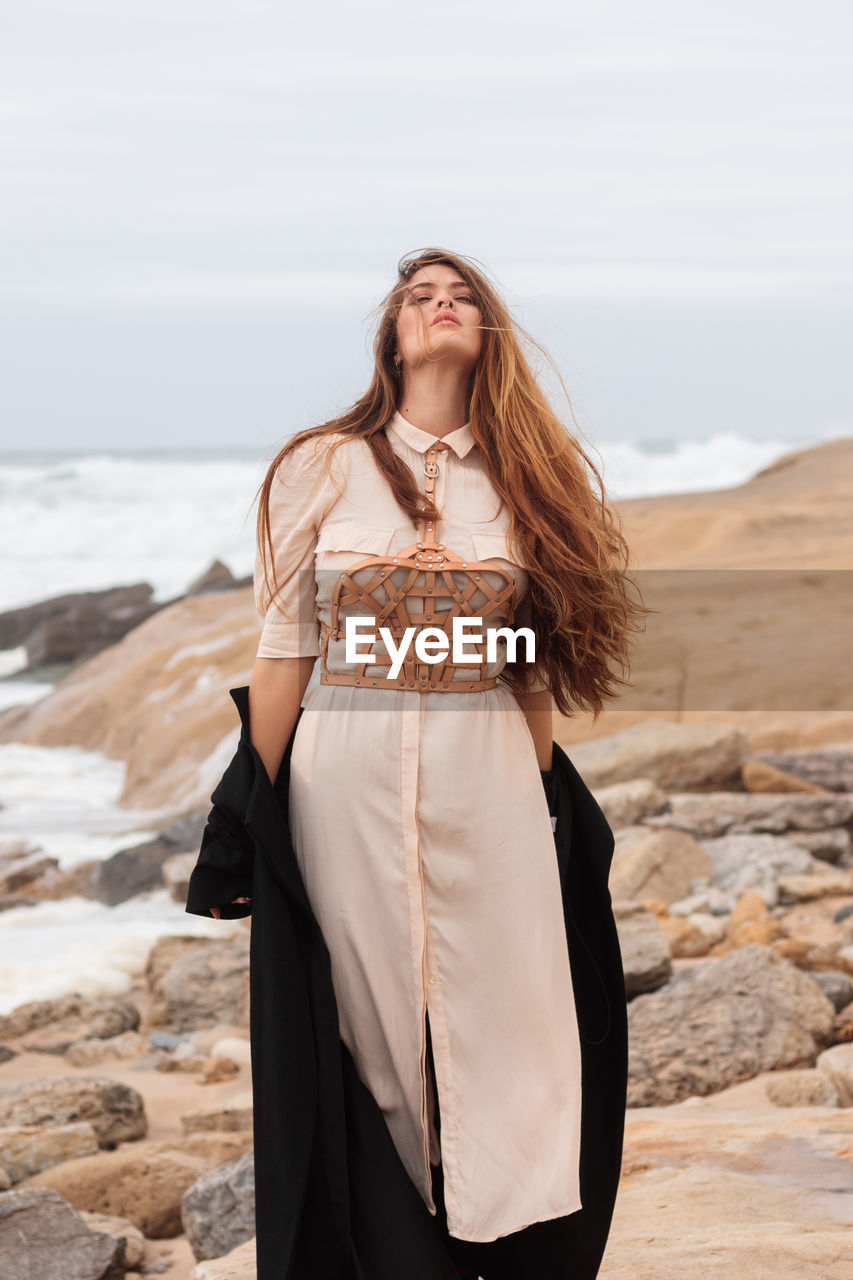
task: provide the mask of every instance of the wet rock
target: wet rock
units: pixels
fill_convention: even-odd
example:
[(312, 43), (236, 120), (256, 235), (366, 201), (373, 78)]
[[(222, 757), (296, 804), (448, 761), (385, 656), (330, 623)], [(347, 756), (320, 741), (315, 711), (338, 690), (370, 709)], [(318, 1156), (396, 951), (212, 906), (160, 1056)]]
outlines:
[(151, 840), (119, 851), (97, 864), (93, 870), (88, 888), (88, 895), (110, 905), (115, 905), (147, 891), (158, 888), (163, 883), (163, 865), (176, 854), (194, 851), (196, 858), (205, 820), (192, 816), (178, 821)]
[(153, 589), (147, 582), (99, 591), (72, 593), (0, 614), (0, 649), (26, 648), (29, 671), (56, 664), (76, 663), (93, 656), (116, 642), (163, 606), (153, 602)]

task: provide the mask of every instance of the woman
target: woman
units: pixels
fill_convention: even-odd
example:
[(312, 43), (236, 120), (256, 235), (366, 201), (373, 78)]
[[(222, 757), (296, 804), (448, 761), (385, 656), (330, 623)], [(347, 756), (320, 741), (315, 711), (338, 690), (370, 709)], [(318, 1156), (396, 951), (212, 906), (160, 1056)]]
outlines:
[[(554, 415), (526, 363), (508, 310), (482, 270), (462, 255), (432, 248), (400, 261), (397, 282), (382, 304), (372, 384), (350, 411), (292, 438), (273, 461), (260, 492), (255, 596), (265, 624), (249, 688), (251, 741), (273, 782), (290, 743), (289, 823), (301, 877), (330, 955), (341, 1038), (384, 1117), (395, 1147), (462, 1275), (484, 1274), (510, 1237), (517, 1269), (533, 1225), (564, 1219), (580, 1210), (581, 1054), (547, 790), (552, 767), (552, 699), (566, 716), (580, 708), (598, 714), (627, 669), (629, 638), (642, 609), (628, 598), (627, 549), (592, 462)], [(492, 649), (484, 638), (500, 628), (527, 628), (535, 642), (534, 655), (512, 647), (506, 630)], [(450, 646), (455, 620), (468, 620), (467, 654)], [(305, 694), (318, 655), (321, 683)], [(355, 646), (348, 619), (363, 623)]]

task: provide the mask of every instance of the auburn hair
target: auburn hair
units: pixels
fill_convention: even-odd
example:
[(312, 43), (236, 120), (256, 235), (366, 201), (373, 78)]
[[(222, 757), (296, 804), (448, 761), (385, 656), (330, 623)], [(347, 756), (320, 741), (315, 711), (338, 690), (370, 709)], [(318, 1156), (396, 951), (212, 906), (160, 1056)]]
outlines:
[[(536, 638), (536, 672), (547, 684), (559, 713), (570, 717), (578, 709), (592, 712), (596, 721), (607, 698), (615, 697), (619, 686), (629, 684), (631, 638), (646, 610), (629, 568), (630, 553), (617, 516), (607, 502), (601, 474), (577, 439), (560, 421), (537, 382), (522, 349), (521, 338), (553, 363), (543, 348), (515, 320), (477, 260), (439, 248), (429, 248), (399, 259), (396, 282), (378, 305), (379, 320), (373, 344), (375, 372), (366, 391), (350, 408), (335, 418), (294, 434), (275, 456), (258, 491), (257, 534), (267, 591), (276, 596), (275, 559), (269, 516), (270, 493), (277, 469), (292, 451), (308, 440), (337, 433), (342, 437), (326, 450), (326, 467), (332, 451), (349, 438), (363, 438), (399, 504), (415, 525), (423, 519), (440, 520), (441, 514), (420, 489), (411, 470), (392, 447), (384, 429), (398, 408), (404, 384), (395, 362), (398, 316), (410, 277), (424, 266), (441, 263), (457, 269), (482, 313), (482, 348), (473, 376), (468, 419), (487, 474), (510, 513), (508, 537), (521, 554), (529, 579), (531, 625)], [(501, 676), (515, 692), (524, 690), (526, 662), (507, 663)]]

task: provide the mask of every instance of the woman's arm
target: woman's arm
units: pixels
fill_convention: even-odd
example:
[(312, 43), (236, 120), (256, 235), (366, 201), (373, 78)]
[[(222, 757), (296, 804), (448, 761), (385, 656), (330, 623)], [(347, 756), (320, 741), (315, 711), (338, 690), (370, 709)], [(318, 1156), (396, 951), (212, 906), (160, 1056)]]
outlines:
[(539, 691), (516, 694), (516, 699), (524, 713), (533, 738), (540, 770), (547, 771), (552, 768), (553, 742), (553, 700), (549, 690), (545, 689)]
[(286, 747), (293, 730), (302, 700), (316, 661), (314, 655), (290, 658), (256, 657), (249, 689), (250, 737), (273, 783), (276, 779)]
[[(314, 656), (290, 658), (256, 658), (249, 687), (250, 739), (263, 763), (271, 782), (275, 781), (305, 693), (316, 660)], [(213, 906), (209, 909), (214, 918), (221, 919), (220, 907)], [(232, 900), (236, 903), (250, 902), (246, 896)]]

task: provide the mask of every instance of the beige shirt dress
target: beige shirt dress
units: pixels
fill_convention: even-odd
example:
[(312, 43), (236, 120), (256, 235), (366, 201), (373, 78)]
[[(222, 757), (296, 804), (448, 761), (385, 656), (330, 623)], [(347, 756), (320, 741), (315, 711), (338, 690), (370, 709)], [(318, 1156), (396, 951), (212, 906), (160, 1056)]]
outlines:
[[(342, 1040), (383, 1113), (399, 1156), (430, 1211), (435, 1214), (429, 1163), (442, 1163), (448, 1232), (456, 1238), (483, 1243), (580, 1209), (581, 1054), (552, 825), (528, 722), (510, 689), (498, 679), (496, 687), (469, 691), (320, 684), (307, 691), (292, 747), (289, 802), (291, 836), (308, 897), (329, 951)], [(306, 441), (283, 462), (272, 487), (270, 511), (279, 595), (273, 602), (256, 563), (256, 601), (264, 623), (258, 654), (265, 657), (319, 656), (323, 647), (329, 671), (351, 674), (365, 668), (345, 661), (345, 640), (329, 632), (334, 583), (350, 566), (372, 556), (392, 558), (424, 534), (399, 507), (364, 441), (349, 439), (332, 454), (330, 476), (324, 464), (325, 441)], [(436, 531), (439, 545), (478, 562), (491, 561), (515, 579), (518, 607), (510, 627), (524, 626), (527, 576), (507, 540), (508, 514), (489, 480), (469, 422), (438, 439), (397, 414), (384, 430), (394, 450), (423, 484), (425, 456), (439, 457), (433, 498), (442, 516)], [(433, 1118), (425, 1036), (428, 1011), (440, 1114), (440, 1141)], [(478, 674), (499, 676), (507, 656), (500, 651)], [(346, 612), (371, 617), (371, 597), (350, 604)], [(543, 688), (531, 663), (530, 688)]]

